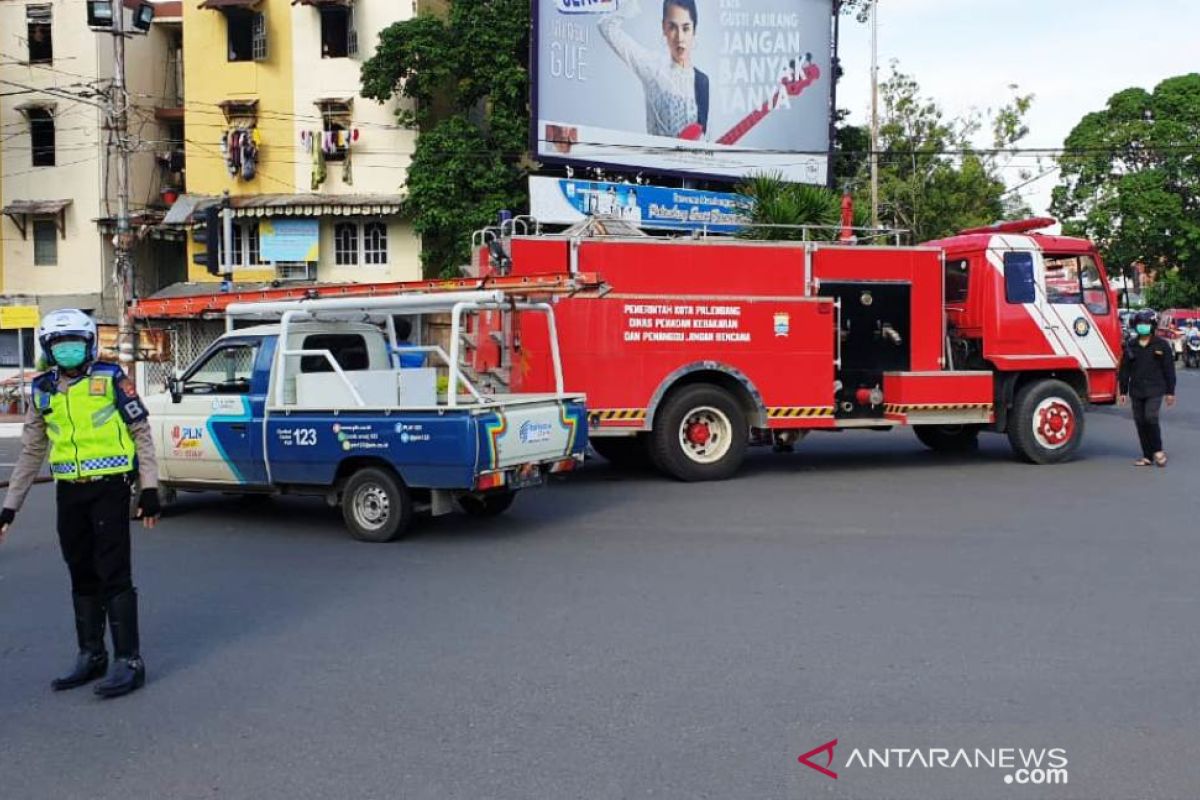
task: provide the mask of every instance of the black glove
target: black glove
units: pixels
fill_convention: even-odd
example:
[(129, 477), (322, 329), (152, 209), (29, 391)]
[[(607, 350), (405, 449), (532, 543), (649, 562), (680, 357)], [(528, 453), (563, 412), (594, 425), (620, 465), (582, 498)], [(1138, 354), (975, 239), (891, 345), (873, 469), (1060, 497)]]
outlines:
[(162, 509), (157, 488), (148, 488), (141, 491), (138, 502), (139, 518), (154, 518), (160, 516)]
[(0, 528), (11, 525), (15, 518), (15, 510), (8, 508), (4, 508), (0, 513)]

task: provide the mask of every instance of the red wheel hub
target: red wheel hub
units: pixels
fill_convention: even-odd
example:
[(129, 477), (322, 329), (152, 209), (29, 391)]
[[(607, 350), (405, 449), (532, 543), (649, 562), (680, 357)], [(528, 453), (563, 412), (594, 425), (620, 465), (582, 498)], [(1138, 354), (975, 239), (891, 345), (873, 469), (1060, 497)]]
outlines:
[(1037, 424), (1037, 432), (1040, 439), (1048, 446), (1054, 447), (1062, 445), (1070, 441), (1074, 435), (1075, 421), (1073, 413), (1070, 407), (1064, 403), (1056, 402), (1044, 406), (1040, 409)]
[(687, 436), (690, 442), (699, 446), (703, 446), (707, 444), (712, 436), (708, 424), (704, 423), (692, 423), (688, 425)]

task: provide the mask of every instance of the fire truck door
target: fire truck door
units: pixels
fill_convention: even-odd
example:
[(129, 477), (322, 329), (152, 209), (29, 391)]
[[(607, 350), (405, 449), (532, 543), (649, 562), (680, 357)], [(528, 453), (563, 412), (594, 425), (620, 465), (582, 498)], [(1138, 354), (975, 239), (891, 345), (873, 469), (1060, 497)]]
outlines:
[(1044, 329), (1046, 340), (1055, 353), (1073, 358), (1085, 370), (1113, 370), (1118, 362), (1103, 334), (1103, 326), (1108, 326), (1113, 311), (1096, 262), (1087, 254), (1057, 254), (1034, 251), (1018, 251), (1005, 254), (1006, 272), (1023, 261), (1033, 268), (1036, 291), (1033, 302), (1028, 304), (1034, 320)]

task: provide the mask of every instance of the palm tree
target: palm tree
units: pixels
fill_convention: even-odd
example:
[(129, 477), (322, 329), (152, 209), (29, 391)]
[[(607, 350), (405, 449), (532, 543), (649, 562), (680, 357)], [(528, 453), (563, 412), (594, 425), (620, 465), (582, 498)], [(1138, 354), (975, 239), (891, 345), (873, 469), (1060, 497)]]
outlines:
[[(780, 240), (835, 239), (841, 218), (841, 197), (835, 193), (821, 186), (785, 182), (778, 174), (761, 174), (752, 176), (739, 186), (738, 192), (749, 199), (744, 211), (752, 224), (741, 233), (742, 238)], [(815, 231), (793, 226), (809, 226), (824, 229)]]

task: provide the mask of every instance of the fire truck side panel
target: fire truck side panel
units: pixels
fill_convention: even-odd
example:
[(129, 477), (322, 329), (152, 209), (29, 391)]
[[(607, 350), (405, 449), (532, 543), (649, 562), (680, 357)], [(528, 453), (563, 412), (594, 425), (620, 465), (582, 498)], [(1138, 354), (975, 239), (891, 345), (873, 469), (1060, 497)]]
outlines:
[(913, 372), (942, 369), (944, 347), (942, 269), (941, 252), (936, 250), (908, 248), (882, 251), (865, 248), (841, 247), (821, 247), (814, 252), (813, 275), (821, 283), (854, 284), (858, 283), (889, 282), (905, 283), (911, 286), (910, 305), (910, 341), (904, 344), (909, 349), (910, 368)]
[(582, 240), (578, 252), (578, 268), (579, 272), (596, 273), (617, 293), (646, 293), (677, 296), (684, 294), (740, 296), (744, 295), (805, 296), (805, 245), (801, 243), (714, 242), (710, 241), (689, 242), (656, 239), (610, 240)]
[(991, 422), (993, 415), (994, 374), (986, 371), (946, 372), (933, 371), (920, 373), (904, 372), (885, 373), (883, 384), (887, 418), (909, 424), (958, 424)]
[[(561, 300), (556, 307), (566, 386), (588, 386), (593, 432), (650, 429), (656, 410), (673, 389), (686, 382), (710, 382), (731, 389), (757, 427), (830, 427), (832, 422), (835, 345), (834, 331), (835, 310), (831, 301), (813, 298), (700, 298), (691, 296), (611, 294), (603, 298), (574, 298)], [(521, 349), (514, 371), (514, 391), (527, 391), (538, 386), (553, 385), (545, 323), (539, 315), (520, 316)]]

